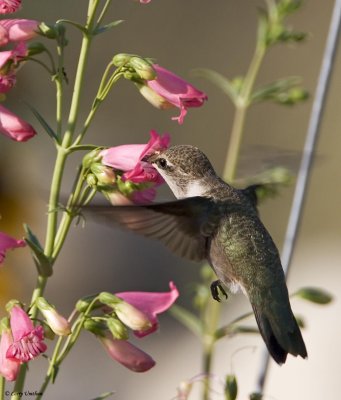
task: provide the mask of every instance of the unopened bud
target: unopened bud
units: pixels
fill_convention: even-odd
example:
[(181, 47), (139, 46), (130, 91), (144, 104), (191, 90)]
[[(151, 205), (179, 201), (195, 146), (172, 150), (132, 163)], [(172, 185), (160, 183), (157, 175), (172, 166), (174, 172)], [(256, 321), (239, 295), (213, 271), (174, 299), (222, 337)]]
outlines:
[(144, 59), (139, 57), (131, 57), (129, 64), (135, 71), (141, 79), (148, 80), (154, 80), (157, 76), (157, 75), (151, 64), (151, 63)]
[(90, 168), (93, 163), (96, 163), (100, 161), (102, 157), (99, 153), (100, 153), (102, 149), (95, 149), (83, 156), (82, 164), (84, 168)]
[(27, 44), (28, 56), (33, 56), (39, 54), (43, 53), (42, 52), (46, 51), (46, 48), (43, 43), (39, 42), (35, 42)]
[(38, 297), (36, 300), (36, 304), (38, 308), (41, 312), (45, 318), (48, 324), (55, 334), (62, 336), (66, 336), (70, 334), (71, 330), (69, 322), (61, 315), (57, 312), (55, 308), (51, 305), (42, 297)]
[(126, 64), (130, 61), (131, 57), (134, 57), (134, 55), (122, 53), (118, 54), (113, 57), (113, 62), (115, 66), (120, 67)]
[(127, 302), (122, 301), (114, 306), (114, 310), (120, 320), (127, 326), (131, 329), (137, 331), (145, 331), (151, 328), (152, 324), (146, 315), (142, 312)]
[(93, 163), (90, 168), (92, 172), (95, 176), (97, 179), (97, 185), (104, 186), (109, 186), (114, 184), (116, 179), (116, 177), (115, 173), (113, 169), (100, 163)]
[(97, 294), (93, 294), (93, 295), (86, 296), (77, 301), (76, 305), (75, 307), (78, 312), (84, 313), (97, 296)]
[(85, 329), (91, 332), (97, 336), (105, 336), (105, 332), (107, 329), (106, 325), (102, 322), (91, 319), (86, 319), (83, 326), (84, 328)]
[(114, 339), (125, 340), (127, 340), (129, 336), (128, 333), (127, 329), (123, 323), (117, 319), (115, 318), (108, 318), (107, 321), (107, 325)]
[(56, 39), (58, 35), (58, 30), (55, 25), (47, 24), (45, 22), (41, 22), (38, 27), (42, 35), (50, 39)]
[(108, 292), (101, 292), (98, 297), (100, 302), (103, 304), (110, 306), (112, 308), (113, 308), (120, 302), (122, 302), (122, 300), (113, 294)]
[(91, 174), (87, 174), (86, 177), (87, 185), (92, 188), (96, 188), (97, 186), (97, 179), (95, 175), (90, 173)]

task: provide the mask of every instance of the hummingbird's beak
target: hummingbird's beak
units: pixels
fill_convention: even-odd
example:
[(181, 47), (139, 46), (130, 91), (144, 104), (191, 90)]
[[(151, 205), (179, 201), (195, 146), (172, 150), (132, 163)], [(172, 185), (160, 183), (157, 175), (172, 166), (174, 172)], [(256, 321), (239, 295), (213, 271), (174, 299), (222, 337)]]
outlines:
[(153, 163), (156, 161), (160, 153), (161, 152), (157, 151), (153, 153), (145, 156), (142, 159), (142, 161), (152, 164)]

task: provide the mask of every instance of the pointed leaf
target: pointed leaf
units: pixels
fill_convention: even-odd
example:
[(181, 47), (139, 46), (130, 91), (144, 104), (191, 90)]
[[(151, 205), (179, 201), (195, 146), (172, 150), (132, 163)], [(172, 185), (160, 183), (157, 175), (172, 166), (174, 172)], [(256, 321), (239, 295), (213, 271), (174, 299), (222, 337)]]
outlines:
[(27, 105), (40, 123), (48, 135), (53, 139), (58, 142), (59, 142), (59, 140), (55, 132), (37, 110), (31, 105), (27, 103), (26, 103)]
[(32, 232), (28, 225), (24, 223), (24, 228), (26, 232), (27, 236), (25, 239), (25, 241), (30, 248), (32, 252), (34, 261), (36, 265), (39, 275), (44, 276), (42, 277), (47, 277), (51, 276), (53, 272), (51, 263), (44, 253), (44, 251), (37, 238)]
[(330, 303), (333, 299), (332, 295), (326, 291), (322, 289), (314, 287), (306, 287), (298, 290), (294, 295), (308, 301), (318, 304), (322, 305)]
[(275, 81), (265, 85), (255, 90), (252, 95), (252, 102), (256, 102), (264, 100), (273, 99), (274, 96), (280, 93), (287, 91), (291, 88), (300, 84), (301, 82), (301, 78), (294, 76)]
[(197, 318), (194, 314), (182, 307), (178, 305), (173, 305), (170, 309), (169, 311), (171, 315), (184, 325), (188, 329), (197, 336), (200, 337), (202, 334), (202, 324), (199, 318)]
[(203, 68), (193, 69), (193, 74), (198, 77), (202, 77), (210, 81), (218, 87), (226, 94), (228, 95), (233, 102), (234, 103), (236, 102), (238, 95), (238, 94), (235, 88), (232, 84), (226, 77), (219, 73), (213, 70)]
[(111, 23), (101, 26), (100, 26), (94, 30), (94, 33), (95, 35), (103, 33), (115, 27), (124, 22), (124, 20), (115, 20), (117, 21), (112, 21)]

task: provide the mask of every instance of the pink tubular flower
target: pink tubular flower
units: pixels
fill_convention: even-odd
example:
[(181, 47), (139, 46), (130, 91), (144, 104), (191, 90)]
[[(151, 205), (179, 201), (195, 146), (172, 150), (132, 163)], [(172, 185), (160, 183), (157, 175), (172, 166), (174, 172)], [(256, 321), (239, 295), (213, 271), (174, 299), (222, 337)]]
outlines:
[(135, 144), (118, 146), (103, 150), (100, 154), (102, 157), (102, 163), (115, 169), (123, 171), (122, 180), (124, 181), (128, 180), (137, 183), (150, 182), (154, 182), (158, 184), (163, 183), (163, 180), (156, 170), (149, 163), (142, 161), (143, 157), (157, 151), (166, 149), (169, 145), (170, 139), (168, 133), (160, 137), (153, 129), (150, 133), (151, 138), (147, 144)]
[(18, 61), (23, 57), (27, 55), (27, 48), (24, 42), (19, 42), (15, 48), (11, 50), (0, 52), (0, 93), (7, 93), (15, 84), (16, 80), (16, 76), (15, 72), (18, 66)]
[(139, 88), (141, 93), (151, 104), (160, 109), (165, 109), (173, 107), (178, 107), (180, 110), (180, 115), (171, 119), (177, 120), (179, 124), (182, 124), (188, 108), (193, 107), (201, 107), (206, 99), (207, 101), (207, 95), (199, 90), (178, 76), (158, 65), (154, 63), (153, 68), (157, 74), (156, 79), (147, 81), (146, 80), (144, 85), (140, 85)]
[(144, 372), (149, 370), (155, 365), (155, 361), (146, 353), (141, 350), (129, 342), (125, 340), (121, 340), (113, 339), (109, 332), (104, 336), (98, 336), (98, 338), (101, 342), (105, 348), (111, 358), (123, 365), (127, 368), (135, 372)]
[(145, 336), (157, 330), (158, 326), (157, 314), (161, 313), (165, 311), (172, 306), (172, 305), (178, 297), (179, 293), (176, 287), (173, 282), (169, 283), (170, 288), (170, 292), (128, 292), (116, 293), (116, 296), (135, 307), (137, 309), (144, 313), (151, 323), (151, 327), (148, 329), (140, 331), (134, 331), (135, 335), (139, 337)]
[(0, 233), (0, 263), (4, 262), (5, 257), (5, 253), (7, 250), (26, 246), (26, 243), (22, 240), (18, 240), (5, 234), (1, 232)]
[(36, 132), (32, 126), (4, 107), (0, 105), (0, 132), (12, 139), (19, 142), (23, 142), (28, 140), (34, 136)]
[(9, 42), (13, 42), (26, 41), (31, 39), (37, 35), (38, 28), (39, 22), (34, 20), (24, 19), (5, 19), (0, 21), (0, 45), (5, 45)]
[(38, 356), (42, 353), (46, 351), (47, 347), (43, 341), (44, 337), (44, 331), (42, 326), (34, 327), (33, 323), (24, 310), (18, 306), (14, 306), (10, 312), (10, 322), (13, 338), (13, 343), (8, 348), (6, 354), (6, 358), (13, 361), (23, 362), (27, 362)]
[(8, 381), (12, 381), (16, 380), (20, 367), (20, 362), (11, 360), (6, 357), (6, 353), (8, 348), (12, 345), (13, 341), (12, 335), (10, 329), (3, 329), (1, 334), (0, 349), (0, 374)]
[(19, 9), (21, 5), (21, 0), (0, 0), (0, 14), (6, 14), (13, 13), (19, 10)]

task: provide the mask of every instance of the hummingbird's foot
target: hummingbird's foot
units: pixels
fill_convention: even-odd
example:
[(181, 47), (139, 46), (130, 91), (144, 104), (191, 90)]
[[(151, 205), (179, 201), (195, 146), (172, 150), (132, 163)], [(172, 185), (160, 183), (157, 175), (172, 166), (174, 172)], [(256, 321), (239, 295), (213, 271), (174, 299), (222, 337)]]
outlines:
[(220, 280), (215, 280), (217, 281), (212, 282), (210, 286), (211, 292), (213, 299), (219, 302), (220, 302), (219, 289), (223, 295), (224, 295), (227, 300), (228, 296), (221, 283)]

